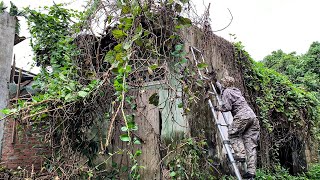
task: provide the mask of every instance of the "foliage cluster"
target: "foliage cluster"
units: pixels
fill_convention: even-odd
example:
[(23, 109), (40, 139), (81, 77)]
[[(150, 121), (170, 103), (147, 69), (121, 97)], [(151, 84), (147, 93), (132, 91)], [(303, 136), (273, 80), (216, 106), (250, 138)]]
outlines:
[[(33, 95), (28, 99), (20, 100), (10, 109), (6, 109), (2, 111), (9, 116), (16, 118), (22, 124), (32, 125), (35, 129), (39, 124), (47, 130), (47, 135), (45, 141), (54, 151), (54, 155), (48, 161), (46, 168), (49, 172), (65, 178), (75, 178), (79, 175), (91, 178), (96, 171), (106, 172), (102, 165), (96, 166), (95, 162), (96, 156), (102, 156), (109, 160), (113, 154), (109, 150), (115, 127), (115, 121), (122, 125), (121, 130), (120, 140), (128, 144), (127, 149), (123, 149), (120, 154), (127, 154), (131, 160), (128, 175), (130, 179), (140, 179), (139, 170), (144, 167), (139, 165), (137, 159), (142, 152), (138, 149), (131, 151), (136, 144), (141, 144), (140, 139), (135, 132), (139, 129), (135, 122), (136, 101), (129, 91), (133, 85), (139, 88), (144, 86), (133, 84), (141, 78), (141, 72), (145, 71), (152, 77), (160, 67), (170, 64), (175, 64), (173, 72), (180, 72), (182, 66), (186, 61), (179, 35), (180, 29), (191, 26), (191, 20), (180, 15), (188, 4), (186, 0), (174, 1), (112, 1), (105, 1), (95, 0), (90, 3), (86, 11), (80, 12), (65, 8), (63, 4), (56, 4), (51, 7), (45, 7), (40, 11), (27, 8), (25, 10), (31, 36), (31, 45), (36, 56), (34, 60), (37, 66), (41, 67), (41, 72), (37, 75), (33, 88), (38, 90), (37, 94)], [(85, 157), (89, 160), (84, 162), (78, 159)], [(182, 76), (175, 76), (181, 82)], [(103, 161), (103, 165), (108, 165), (107, 161)]]
[(296, 176), (290, 175), (288, 171), (282, 167), (281, 166), (277, 166), (274, 172), (267, 171), (259, 169), (257, 172), (257, 179), (268, 180), (286, 179), (299, 180), (315, 180), (320, 178), (320, 166), (319, 164), (315, 164), (310, 167), (308, 172), (301, 174), (298, 176)]
[[(263, 63), (252, 60), (247, 52), (242, 48), (244, 48), (240, 41), (235, 44), (236, 59), (243, 71), (244, 79), (247, 89), (247, 91), (256, 110), (262, 123), (262, 135), (260, 141), (263, 142), (264, 149), (269, 149), (269, 154), (277, 161), (279, 147), (285, 144), (296, 140), (300, 142), (312, 138), (319, 138), (319, 129), (318, 129), (320, 121), (319, 117), (320, 113), (319, 102), (314, 94), (298, 87), (290, 81), (288, 77), (272, 69), (266, 68)], [(303, 148), (301, 147), (297, 147), (291, 144), (292, 148)], [(303, 149), (296, 149), (297, 151), (301, 151)]]
[[(317, 127), (319, 120), (319, 109), (317, 109), (319, 103), (314, 95), (294, 85), (286, 76), (279, 73), (274, 70), (265, 67), (262, 63), (253, 61), (247, 52), (243, 50), (241, 43), (236, 43), (235, 45), (237, 53), (237, 59), (244, 70), (244, 77), (246, 84), (256, 101), (259, 109), (260, 117), (266, 128), (268, 128), (269, 132), (272, 132), (274, 128), (277, 128), (278, 123), (294, 123), (293, 131), (296, 126), (300, 128), (305, 128), (306, 132), (311, 132), (308, 130), (312, 130), (312, 127)], [(278, 119), (271, 119), (275, 117), (280, 118)], [(284, 122), (279, 121), (284, 120)], [(271, 121), (275, 120), (275, 122)]]
[[(187, 8), (189, 2), (185, 0), (153, 1), (123, 0), (111, 1), (93, 0), (84, 13), (68, 9), (59, 4), (51, 7), (46, 7), (41, 11), (25, 9), (31, 35), (31, 45), (36, 55), (35, 60), (36, 64), (42, 68), (36, 79), (34, 87), (40, 92), (26, 100), (20, 100), (10, 109), (3, 110), (9, 116), (17, 118), (22, 124), (45, 125), (48, 131), (46, 142), (54, 149), (54, 156), (48, 159), (47, 170), (64, 178), (75, 178), (79, 175), (89, 178), (102, 172), (107, 172), (105, 168), (108, 164), (110, 157), (117, 154), (128, 155), (130, 160), (128, 179), (140, 179), (139, 171), (144, 167), (138, 163), (138, 158), (142, 153), (136, 145), (142, 143), (140, 138), (136, 133), (139, 127), (135, 121), (135, 114), (137, 107), (134, 96), (130, 94), (132, 87), (143, 89), (140, 80), (144, 81), (145, 76), (153, 77), (161, 67), (171, 65), (165, 72), (182, 84), (186, 99), (179, 107), (194, 101), (195, 93), (189, 88), (194, 87), (195, 82), (201, 85), (193, 76), (194, 72), (186, 67), (187, 60), (183, 51), (184, 47), (179, 36), (181, 29), (191, 25), (191, 20), (182, 16), (183, 11)], [(266, 68), (260, 63), (253, 62), (240, 44), (235, 44), (237, 60), (243, 67), (246, 82), (250, 92), (257, 100), (257, 108), (264, 126), (271, 134), (269, 138), (275, 138), (267, 142), (273, 142), (272, 147), (277, 146), (282, 141), (273, 136), (280, 124), (285, 124), (292, 134), (298, 132), (305, 136), (316, 132), (316, 128), (319, 123), (319, 109), (311, 108), (318, 106), (317, 99), (311, 94), (296, 87), (286, 77), (275, 71)], [(188, 139), (167, 153), (166, 165), (173, 179), (185, 178), (198, 179), (214, 178), (210, 175), (214, 168), (211, 161), (206, 159), (205, 145), (203, 141)], [(115, 152), (109, 152), (110, 145), (114, 139), (114, 130), (118, 124), (121, 131), (120, 140), (127, 144), (126, 148)], [(106, 159), (97, 166), (94, 161), (98, 155)], [(117, 165), (115, 173), (117, 177), (121, 167)], [(84, 162), (79, 161), (84, 156), (88, 159)], [(200, 64), (198, 68), (205, 68), (206, 64)]]
[(320, 42), (313, 42), (310, 46), (309, 50), (304, 54), (298, 55), (294, 52), (288, 54), (283, 52), (282, 50), (273, 51), (270, 55), (266, 56), (262, 62), (264, 63), (267, 68), (273, 69), (280, 73), (287, 75), (291, 82), (304, 89), (307, 91), (312, 92), (319, 98), (320, 96), (319, 92), (320, 84), (320, 73), (319, 69), (320, 59), (319, 55), (320, 53)]
[(181, 141), (181, 142), (174, 146), (169, 148), (170, 152), (167, 153), (167, 157), (164, 159), (166, 166), (170, 172), (170, 177), (173, 179), (197, 179), (201, 180), (206, 179), (215, 179), (219, 175), (217, 170), (212, 159), (208, 158), (208, 153), (206, 149), (206, 144), (205, 140), (198, 140), (190, 138)]
[[(319, 164), (315, 164), (310, 167), (308, 172), (300, 174), (301, 175), (296, 176), (290, 175), (288, 171), (284, 168), (280, 166), (276, 166), (274, 170), (274, 171), (265, 170), (261, 169), (258, 169), (256, 175), (256, 179), (267, 180), (277, 180), (281, 179), (300, 180), (316, 180), (320, 178), (320, 166)], [(222, 179), (228, 180), (232, 180), (235, 178), (226, 176)]]

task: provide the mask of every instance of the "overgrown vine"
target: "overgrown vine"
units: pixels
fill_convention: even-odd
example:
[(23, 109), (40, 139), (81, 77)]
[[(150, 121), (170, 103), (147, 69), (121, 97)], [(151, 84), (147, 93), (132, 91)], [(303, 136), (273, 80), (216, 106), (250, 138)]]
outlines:
[[(142, 143), (142, 138), (135, 133), (138, 129), (135, 119), (136, 104), (135, 97), (131, 94), (133, 88), (143, 88), (144, 75), (150, 76), (150, 80), (169, 77), (186, 84), (184, 77), (192, 70), (182, 69), (187, 61), (179, 34), (182, 28), (191, 26), (191, 20), (182, 16), (182, 12), (188, 9), (189, 4), (187, 0), (173, 1), (133, 1), (119, 0), (110, 2), (106, 1), (94, 0), (88, 6), (88, 10), (81, 12), (65, 8), (63, 4), (56, 4), (50, 7), (45, 7), (40, 11), (27, 8), (24, 10), (27, 18), (31, 37), (31, 45), (34, 52), (36, 65), (41, 67), (41, 72), (36, 76), (33, 88), (38, 92), (26, 99), (21, 99), (9, 109), (2, 110), (9, 117), (16, 118), (21, 125), (28, 124), (36, 128), (41, 127), (47, 135), (43, 141), (52, 149), (51, 157), (47, 159), (47, 170), (62, 177), (69, 178), (80, 176), (88, 177), (97, 176), (105, 177), (105, 167), (110, 162), (104, 161), (97, 166), (95, 161), (98, 156), (112, 156), (118, 153), (127, 154), (131, 160), (130, 164), (129, 179), (140, 179), (140, 169), (145, 168), (137, 162), (137, 158), (143, 153), (139, 148), (133, 151), (129, 148), (110, 152), (110, 147), (112, 142), (117, 121), (122, 124), (120, 140), (133, 147)], [(88, 162), (78, 161), (83, 157), (88, 158)], [(192, 96), (192, 90), (188, 90), (187, 93)], [(169, 85), (169, 80), (164, 83)], [(168, 65), (174, 68), (166, 68)], [(71, 168), (69, 164), (75, 164)], [(185, 104), (180, 104), (180, 108)]]
[[(319, 131), (318, 129), (320, 121), (319, 116), (319, 103), (314, 94), (297, 87), (291, 83), (287, 77), (271, 69), (266, 68), (262, 63), (253, 61), (249, 55), (244, 49), (244, 47), (240, 42), (234, 43), (235, 49), (235, 56), (238, 63), (243, 71), (245, 84), (250, 97), (257, 112), (259, 112), (259, 118), (263, 125), (262, 134), (260, 141), (264, 142), (261, 148), (267, 152), (260, 152), (265, 154), (270, 154), (272, 159), (276, 162), (278, 162), (279, 148), (288, 142), (291, 142), (290, 146), (293, 148), (298, 148), (297, 151), (302, 151), (304, 147), (299, 147), (298, 143), (304, 139), (308, 139), (317, 142), (319, 141)], [(267, 156), (268, 157), (260, 157), (266, 166), (271, 166), (270, 162), (266, 163), (266, 158), (271, 158)], [(270, 144), (266, 144), (267, 141)]]
[[(191, 8), (188, 0), (155, 1), (123, 0), (110, 1), (94, 0), (89, 4), (84, 12), (67, 9), (61, 3), (50, 7), (44, 7), (41, 11), (25, 8), (31, 35), (31, 45), (35, 54), (35, 63), (42, 68), (35, 80), (34, 89), (38, 92), (25, 99), (18, 99), (11, 109), (2, 110), (9, 117), (16, 118), (22, 126), (30, 126), (43, 129), (47, 136), (43, 140), (53, 152), (47, 159), (46, 170), (53, 174), (63, 178), (93, 177), (110, 178), (123, 178), (125, 173), (129, 179), (141, 179), (141, 172), (145, 167), (137, 160), (144, 152), (140, 149), (145, 137), (140, 137), (138, 133), (139, 128), (136, 121), (138, 110), (137, 100), (138, 96), (136, 92), (143, 93), (148, 83), (154, 81), (161, 81), (161, 85), (174, 93), (166, 101), (180, 100), (178, 106), (186, 112), (190, 111), (189, 106), (198, 101), (202, 91), (198, 90), (205, 85), (197, 76), (195, 69), (188, 66), (184, 44), (180, 34), (183, 29), (192, 25), (191, 20), (182, 15)], [(245, 51), (240, 43), (235, 43), (235, 58), (242, 68), (248, 92), (263, 124), (263, 140), (274, 157), (280, 144), (291, 139), (298, 133), (303, 137), (319, 137), (319, 103), (313, 95), (296, 87), (284, 76), (253, 61)], [(207, 173), (215, 171), (212, 163), (207, 157), (204, 140), (197, 141), (191, 138), (181, 142), (173, 148), (169, 148), (163, 164), (169, 171), (169, 175), (174, 179), (184, 178), (207, 179), (215, 179)], [(120, 154), (127, 156), (131, 161), (123, 166), (111, 161), (112, 157)], [(149, 103), (158, 106), (160, 97), (155, 93), (149, 97)], [(118, 139), (126, 145), (116, 149), (112, 147)], [(197, 68), (207, 67), (206, 63), (200, 63)], [(173, 87), (172, 81), (176, 81), (179, 87)], [(206, 163), (200, 160), (207, 159)]]

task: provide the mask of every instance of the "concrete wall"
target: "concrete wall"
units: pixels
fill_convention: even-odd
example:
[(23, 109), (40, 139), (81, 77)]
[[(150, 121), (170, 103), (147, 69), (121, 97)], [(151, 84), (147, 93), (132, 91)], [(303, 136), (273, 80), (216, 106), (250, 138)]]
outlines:
[[(234, 49), (232, 44), (228, 41), (212, 33), (207, 34), (198, 28), (196, 27), (191, 27), (184, 31), (181, 35), (185, 42), (185, 50), (188, 56), (190, 65), (196, 67), (192, 54), (190, 50), (190, 45), (202, 51), (204, 56), (205, 62), (208, 66), (209, 71), (214, 70), (217, 74), (217, 78), (221, 79), (226, 71), (232, 76), (236, 79), (235, 86), (238, 87), (244, 94), (243, 78), (240, 76), (242, 75), (241, 70), (236, 63), (234, 57)], [(187, 118), (189, 122), (190, 126), (191, 136), (198, 136), (204, 133), (206, 137), (209, 147), (209, 151), (213, 158), (218, 159), (223, 163), (226, 163), (222, 161), (225, 160), (226, 154), (221, 142), (219, 133), (217, 132), (216, 125), (212, 120), (213, 119), (212, 114), (207, 102), (203, 97), (199, 97), (201, 98), (197, 104), (192, 105), (191, 110), (192, 113), (189, 114)], [(223, 118), (222, 114), (218, 114), (218, 119), (220, 123), (225, 124)], [(230, 112), (227, 112), (228, 122), (232, 122), (232, 116)], [(227, 137), (227, 128), (223, 127), (223, 132), (225, 137)], [(205, 91), (201, 89), (200, 92), (205, 93)], [(198, 61), (201, 61), (200, 57), (198, 57)], [(201, 54), (196, 53), (197, 56)], [(216, 100), (213, 97), (212, 100)]]
[[(153, 87), (149, 88), (146, 87), (146, 89), (142, 91), (133, 91), (129, 93), (136, 97), (135, 102), (138, 110), (134, 111), (135, 115), (135, 120), (134, 120), (138, 127), (138, 130), (134, 132), (137, 137), (141, 138), (141, 145), (128, 146), (128, 143), (120, 140), (119, 135), (127, 133), (122, 131), (120, 127), (125, 126), (123, 120), (119, 118), (115, 123), (114, 134), (112, 142), (112, 152), (117, 154), (112, 157), (112, 162), (117, 163), (119, 169), (122, 169), (122, 167), (128, 167), (132, 166), (132, 159), (130, 159), (127, 152), (121, 153), (116, 153), (119, 149), (128, 150), (134, 153), (136, 150), (140, 149), (142, 153), (137, 159), (139, 165), (146, 167), (146, 168), (140, 170), (141, 179), (160, 179), (161, 174), (160, 161), (161, 163), (160, 150), (160, 123), (159, 108), (153, 105), (148, 103), (149, 97), (155, 93), (158, 93), (158, 90)], [(120, 179), (128, 179), (129, 171), (120, 172)], [(131, 111), (128, 106), (127, 111), (129, 112)]]
[[(15, 27), (16, 21), (15, 17), (10, 16), (7, 12), (3, 12), (5, 13), (0, 14), (0, 109), (2, 109), (6, 107), (8, 102), (8, 85), (11, 68), (12, 56), (14, 43)], [(0, 153), (2, 149), (2, 145), (4, 126), (4, 120), (0, 121)]]

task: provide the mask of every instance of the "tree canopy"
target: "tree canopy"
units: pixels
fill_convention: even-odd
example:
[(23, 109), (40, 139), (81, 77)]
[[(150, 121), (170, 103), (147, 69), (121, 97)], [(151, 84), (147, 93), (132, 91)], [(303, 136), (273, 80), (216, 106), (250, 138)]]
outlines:
[(310, 46), (309, 50), (304, 54), (298, 55), (294, 52), (290, 53), (286, 53), (281, 50), (274, 51), (269, 55), (266, 56), (263, 60), (264, 65), (269, 68), (276, 70), (276, 71), (285, 75), (296, 85), (308, 91), (315, 93), (319, 100), (320, 78), (320, 42), (313, 42)]

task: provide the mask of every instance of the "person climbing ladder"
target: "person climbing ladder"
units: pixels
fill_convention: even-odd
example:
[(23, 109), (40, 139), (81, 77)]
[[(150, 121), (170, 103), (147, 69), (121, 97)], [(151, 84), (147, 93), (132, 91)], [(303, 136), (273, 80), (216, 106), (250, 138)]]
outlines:
[(244, 179), (254, 178), (256, 173), (257, 153), (256, 149), (259, 136), (260, 130), (259, 122), (255, 114), (248, 104), (245, 99), (242, 95), (239, 89), (234, 87), (234, 78), (227, 75), (221, 79), (221, 85), (217, 80), (216, 84), (220, 92), (222, 99), (222, 105), (216, 107), (217, 110), (222, 112), (231, 111), (233, 117), (233, 121), (228, 129), (228, 134), (231, 145), (235, 153), (234, 156), (235, 160), (240, 161), (247, 160), (247, 172), (243, 176)]

